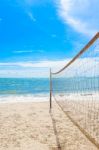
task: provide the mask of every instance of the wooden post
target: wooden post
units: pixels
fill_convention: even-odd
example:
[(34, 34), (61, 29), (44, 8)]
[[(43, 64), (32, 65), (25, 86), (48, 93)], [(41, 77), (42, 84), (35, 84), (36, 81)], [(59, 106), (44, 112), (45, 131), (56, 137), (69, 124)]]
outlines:
[(51, 113), (52, 103), (52, 79), (51, 68), (50, 70), (50, 111)]

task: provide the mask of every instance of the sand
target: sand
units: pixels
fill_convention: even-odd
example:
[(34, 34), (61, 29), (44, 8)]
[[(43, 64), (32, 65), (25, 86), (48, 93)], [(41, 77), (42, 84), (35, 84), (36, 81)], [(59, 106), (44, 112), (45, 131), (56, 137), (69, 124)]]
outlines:
[(55, 102), (53, 102), (53, 108), (52, 113), (49, 113), (49, 103), (47, 102), (26, 102), (22, 103), (1, 103), (0, 106), (0, 150), (97, 150), (97, 149), (81, 132), (69, 119), (61, 110)]

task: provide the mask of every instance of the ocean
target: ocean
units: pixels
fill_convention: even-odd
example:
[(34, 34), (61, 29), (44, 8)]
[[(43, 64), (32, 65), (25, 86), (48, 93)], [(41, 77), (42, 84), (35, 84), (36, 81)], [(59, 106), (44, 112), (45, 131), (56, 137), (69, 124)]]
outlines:
[(0, 95), (16, 94), (23, 94), (21, 95), (28, 94), (48, 94), (49, 92), (49, 79), (47, 78), (0, 78)]
[[(50, 89), (49, 78), (0, 78), (0, 102), (3, 101), (22, 101), (26, 100), (30, 101), (34, 99), (35, 99), (35, 102), (38, 99), (42, 101), (42, 99), (44, 100), (47, 96), (47, 100), (49, 100), (49, 93)], [(71, 93), (80, 92), (78, 93), (85, 92), (90, 92), (88, 93), (95, 92), (99, 92), (99, 77), (83, 77), (81, 78), (54, 78), (52, 81), (52, 89), (54, 94), (63, 93)]]
[(54, 78), (52, 81), (53, 92), (56, 93), (78, 93), (76, 92), (83, 93), (81, 92), (86, 93), (86, 92), (89, 93), (87, 92), (91, 93), (95, 92), (99, 92), (99, 77), (74, 77), (74, 78), (72, 77), (70, 78)]
[[(17, 95), (24, 95), (31, 94), (36, 95), (49, 94), (50, 87), (49, 86), (49, 79), (47, 78), (0, 78), (0, 95), (10, 95), (8, 94)], [(82, 77), (84, 78), (54, 78), (52, 81), (53, 92), (59, 92), (65, 91), (63, 92), (68, 92), (72, 93), (74, 91), (88, 91), (86, 90), (95, 91), (99, 91), (99, 77), (86, 77), (88, 78)]]
[(49, 100), (49, 79), (47, 78), (0, 78), (0, 102), (14, 102), (19, 101), (17, 102), (30, 101), (44, 101)]

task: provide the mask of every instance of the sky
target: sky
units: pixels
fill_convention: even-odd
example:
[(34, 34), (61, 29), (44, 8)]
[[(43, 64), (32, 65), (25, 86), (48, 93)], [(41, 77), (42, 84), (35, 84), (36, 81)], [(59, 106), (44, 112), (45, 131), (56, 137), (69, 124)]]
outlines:
[(49, 68), (52, 67), (64, 66), (68, 60), (69, 60), (79, 52), (79, 51), (99, 30), (99, 0), (40, 0), (0, 0), (0, 77), (47, 77), (49, 73)]

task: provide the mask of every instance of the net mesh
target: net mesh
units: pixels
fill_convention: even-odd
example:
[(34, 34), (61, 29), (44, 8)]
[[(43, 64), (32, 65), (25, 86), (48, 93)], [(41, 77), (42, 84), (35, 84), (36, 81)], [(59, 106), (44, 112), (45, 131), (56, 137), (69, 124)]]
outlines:
[(82, 130), (83, 128), (83, 132), (87, 133), (88, 137), (98, 146), (99, 149), (99, 36), (96, 41), (77, 59), (70, 65), (62, 71), (60, 73), (52, 74), (52, 94), (54, 98), (57, 102), (62, 108), (73, 120)]

